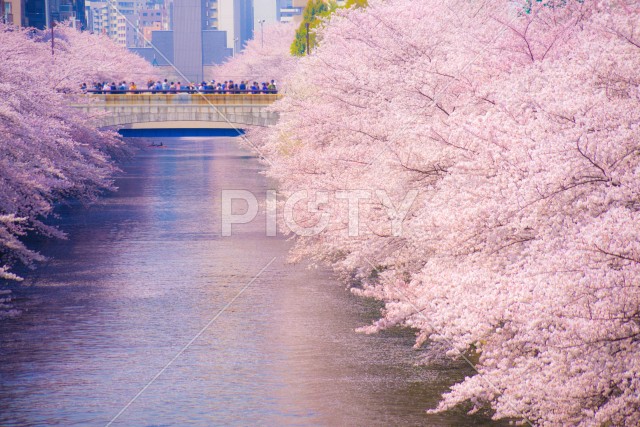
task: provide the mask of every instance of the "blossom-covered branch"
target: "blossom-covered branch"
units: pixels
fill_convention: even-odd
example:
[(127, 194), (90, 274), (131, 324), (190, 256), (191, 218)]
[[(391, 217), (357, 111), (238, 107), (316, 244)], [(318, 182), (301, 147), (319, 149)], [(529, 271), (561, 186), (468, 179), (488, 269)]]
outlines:
[(75, 101), (79, 103), (79, 82), (107, 75), (117, 75), (123, 78), (145, 73), (153, 77), (152, 67), (140, 58), (117, 46), (103, 36), (96, 36), (60, 26), (56, 27), (56, 48), (52, 57), (45, 34), (0, 24), (0, 153), (0, 279), (18, 279), (8, 268), (16, 261), (29, 265), (43, 257), (28, 249), (20, 239), (29, 232), (62, 237), (62, 232), (46, 224), (45, 219), (51, 212), (55, 202), (68, 198), (90, 201), (95, 199), (103, 190), (112, 188), (112, 175), (116, 168), (112, 161), (112, 155), (122, 151), (122, 141), (114, 132), (97, 129), (90, 119), (69, 105)]
[[(265, 135), (261, 130), (249, 135), (271, 163), (270, 174), (280, 181), (283, 192), (303, 189), (384, 191), (393, 203), (400, 204), (411, 190), (419, 192), (398, 234), (389, 229), (389, 210), (375, 202), (361, 201), (360, 211), (362, 227), (354, 238), (338, 218), (348, 218), (347, 206), (332, 200), (327, 205), (337, 219), (318, 234), (298, 238), (295, 256), (330, 262), (340, 273), (361, 279), (360, 294), (385, 300), (384, 318), (364, 330), (369, 332), (400, 323), (418, 329), (417, 345), (440, 340), (458, 354), (474, 349), (480, 353), (478, 374), (454, 386), (435, 410), (442, 411), (468, 399), (478, 409), (490, 404), (497, 418), (514, 417), (542, 425), (640, 425), (640, 320), (640, 264), (640, 207), (638, 200), (640, 157), (640, 7), (637, 2), (476, 2), (421, 0), (371, 0), (367, 9), (338, 10), (320, 32), (322, 42), (312, 56), (303, 58), (288, 80), (287, 96), (274, 107), (281, 113), (280, 123)], [(311, 222), (318, 217), (299, 206), (297, 216)]]

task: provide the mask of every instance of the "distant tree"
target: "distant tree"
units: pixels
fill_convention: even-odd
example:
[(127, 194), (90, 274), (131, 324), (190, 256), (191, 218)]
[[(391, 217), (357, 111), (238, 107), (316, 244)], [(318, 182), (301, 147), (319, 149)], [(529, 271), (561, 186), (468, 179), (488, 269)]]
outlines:
[[(55, 27), (55, 53), (53, 64), (55, 68), (54, 90), (70, 92), (77, 92), (80, 82), (90, 83), (94, 81), (133, 81), (140, 84), (151, 78), (157, 77), (157, 71), (145, 60), (136, 54), (123, 47), (118, 45), (106, 35), (79, 31), (62, 23)], [(50, 42), (50, 31), (38, 32), (34, 40), (44, 43)]]
[(321, 0), (309, 0), (303, 14), (303, 20), (296, 32), (294, 41), (291, 47), (291, 53), (297, 56), (301, 56), (307, 54), (307, 24), (309, 24), (309, 41), (312, 50), (316, 43), (316, 36), (314, 30), (321, 24), (322, 20), (330, 15), (338, 7), (334, 0), (329, 1)]
[(345, 5), (346, 8), (357, 7), (364, 7), (368, 6), (368, 0), (348, 0)]
[(334, 12), (340, 8), (365, 7), (368, 5), (368, 0), (348, 0), (343, 7), (339, 7), (335, 1), (331, 0), (309, 0), (303, 15), (303, 20), (296, 32), (294, 41), (291, 47), (291, 53), (296, 56), (301, 56), (307, 54), (307, 31), (306, 24), (309, 23), (309, 42), (312, 48), (316, 45), (317, 41), (315, 31), (322, 22)]
[[(224, 63), (213, 68), (209, 78), (226, 80), (231, 79), (237, 82), (244, 80), (263, 82), (268, 82), (273, 79), (280, 85), (294, 68), (297, 61), (290, 53), (291, 41), (294, 37), (295, 27), (293, 23), (276, 23), (265, 25), (263, 35), (258, 30), (254, 34), (254, 38), (249, 41), (242, 52)], [(262, 39), (264, 35), (264, 44)]]

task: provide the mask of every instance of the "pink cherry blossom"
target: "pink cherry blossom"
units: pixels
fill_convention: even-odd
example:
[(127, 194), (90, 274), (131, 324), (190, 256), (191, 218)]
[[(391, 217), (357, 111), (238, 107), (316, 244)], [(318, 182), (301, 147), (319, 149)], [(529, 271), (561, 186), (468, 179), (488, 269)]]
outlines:
[[(571, 425), (640, 425), (640, 219), (638, 199), (640, 160), (640, 5), (637, 1), (497, 2), (370, 0), (368, 8), (338, 11), (319, 33), (320, 45), (313, 55), (301, 59), (287, 80), (287, 96), (274, 107), (282, 117), (276, 127), (248, 134), (269, 161), (271, 176), (279, 180), (283, 193), (304, 189), (385, 191), (396, 204), (412, 189), (419, 192), (399, 236), (392, 234), (387, 207), (373, 198), (361, 206), (359, 236), (350, 238), (344, 219), (348, 214), (346, 205), (331, 198), (325, 207), (333, 213), (330, 225), (317, 235), (298, 237), (293, 258), (329, 262), (346, 279), (360, 282), (355, 292), (385, 301), (382, 319), (361, 331), (372, 332), (398, 324), (416, 328), (417, 346), (443, 343), (455, 358), (478, 352), (477, 374), (452, 387), (435, 411), (443, 411), (468, 399), (476, 410), (489, 404), (496, 418), (511, 417), (544, 426)], [(297, 216), (312, 222), (315, 216), (300, 203)]]
[(119, 47), (104, 37), (83, 33), (61, 26), (55, 28), (55, 55), (52, 56), (47, 33), (39, 33), (0, 24), (0, 149), (0, 252), (2, 259), (0, 266), (0, 279), (18, 279), (9, 269), (16, 260), (29, 265), (43, 257), (26, 247), (20, 239), (27, 233), (34, 232), (49, 236), (64, 237), (62, 232), (46, 224), (46, 218), (52, 211), (54, 203), (70, 198), (88, 202), (94, 200), (102, 191), (113, 188), (112, 176), (116, 169), (112, 157), (123, 151), (123, 142), (114, 131), (96, 129), (90, 118), (70, 106), (75, 102), (89, 102), (79, 94), (80, 83), (108, 77), (117, 80), (144, 74), (153, 76), (153, 68), (140, 58)]
[(285, 77), (290, 73), (295, 66), (297, 60), (289, 54), (295, 31), (295, 27), (290, 23), (275, 23), (264, 25), (263, 34), (257, 29), (252, 40), (248, 41), (243, 51), (223, 64), (213, 68), (210, 77), (219, 80), (226, 80), (231, 79), (237, 82), (248, 79), (252, 81), (267, 82), (275, 79), (278, 84), (285, 81)]

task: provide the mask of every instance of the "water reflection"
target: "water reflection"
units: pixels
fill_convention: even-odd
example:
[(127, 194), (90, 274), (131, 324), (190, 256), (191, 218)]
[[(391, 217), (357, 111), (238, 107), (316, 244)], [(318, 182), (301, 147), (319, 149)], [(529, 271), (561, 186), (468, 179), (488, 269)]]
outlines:
[(58, 225), (69, 233), (69, 241), (42, 241), (38, 248), (52, 260), (30, 276), (17, 292), (24, 315), (0, 323), (0, 425), (106, 425), (273, 257), (277, 260), (187, 349), (134, 401), (113, 425), (363, 425), (494, 425), (486, 419), (467, 416), (461, 411), (434, 416), (424, 414), (452, 382), (470, 373), (461, 365), (416, 366), (422, 353), (411, 349), (413, 337), (408, 331), (394, 331), (372, 336), (357, 335), (352, 331), (377, 315), (377, 306), (352, 296), (327, 272), (284, 263), (289, 243), (280, 238), (265, 238), (263, 218), (235, 229), (232, 238), (220, 238), (218, 198), (222, 189), (247, 189), (263, 195), (267, 188), (259, 162), (228, 138), (163, 139), (163, 148), (145, 148), (125, 168), (125, 174), (116, 182), (120, 190), (93, 207), (65, 207)]

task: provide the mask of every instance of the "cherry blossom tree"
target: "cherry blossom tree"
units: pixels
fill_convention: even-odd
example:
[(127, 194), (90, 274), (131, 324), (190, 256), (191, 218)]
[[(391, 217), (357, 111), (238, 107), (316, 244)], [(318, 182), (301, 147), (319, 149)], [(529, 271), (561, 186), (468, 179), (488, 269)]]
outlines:
[(104, 189), (113, 189), (111, 176), (116, 169), (112, 156), (122, 151), (123, 143), (115, 132), (97, 129), (89, 118), (70, 106), (71, 102), (80, 102), (80, 96), (76, 94), (81, 82), (108, 75), (112, 78), (122, 78), (146, 71), (153, 75), (150, 65), (146, 65), (141, 59), (101, 37), (76, 32), (71, 29), (57, 27), (58, 37), (53, 58), (44, 36), (32, 30), (0, 25), (0, 163), (0, 279), (19, 279), (9, 268), (17, 261), (27, 265), (42, 259), (40, 255), (26, 247), (20, 239), (28, 233), (39, 233), (46, 236), (64, 237), (62, 232), (46, 224), (46, 218), (52, 211), (55, 202), (70, 198), (86, 202), (93, 201)]
[(294, 36), (295, 28), (291, 23), (277, 23), (264, 25), (263, 34), (258, 29), (254, 34), (254, 38), (249, 40), (243, 51), (223, 64), (214, 68), (211, 77), (217, 80), (225, 80), (230, 79), (237, 81), (249, 79), (253, 81), (264, 82), (275, 80), (279, 83), (284, 82), (287, 75), (295, 68), (296, 60), (289, 52), (290, 46)]
[[(54, 43), (53, 70), (55, 77), (51, 82), (56, 90), (72, 91), (77, 92), (81, 83), (112, 81), (117, 82), (123, 81), (141, 83), (145, 82), (150, 78), (158, 78), (157, 74), (149, 63), (141, 57), (116, 44), (106, 35), (78, 31), (63, 22), (54, 27)], [(36, 40), (45, 43), (50, 43), (51, 32), (47, 31), (37, 33)]]
[[(416, 347), (440, 342), (449, 348), (451, 355), (476, 361), (477, 374), (454, 386), (434, 411), (441, 411), (468, 400), (476, 411), (490, 405), (496, 418), (514, 418), (540, 425), (638, 425), (640, 421), (640, 274), (638, 195), (640, 100), (640, 5), (636, 2), (438, 2), (434, 0), (371, 0), (367, 9), (339, 10), (319, 33), (322, 42), (313, 56), (302, 59), (288, 80), (287, 96), (274, 107), (282, 115), (279, 124), (267, 132), (248, 133), (271, 164), (270, 174), (279, 180), (283, 193), (315, 189), (338, 195), (320, 201), (331, 220), (319, 233), (298, 237), (294, 257), (329, 262), (346, 278), (360, 281), (356, 293), (385, 301), (384, 317), (362, 331), (371, 332), (399, 324), (417, 329)], [(320, 216), (300, 202), (292, 208), (300, 223), (313, 224)], [(359, 199), (359, 227), (356, 234), (348, 227), (349, 200)], [(405, 201), (411, 201), (399, 234), (392, 221)]]

